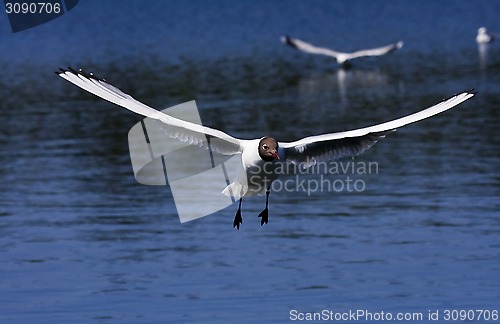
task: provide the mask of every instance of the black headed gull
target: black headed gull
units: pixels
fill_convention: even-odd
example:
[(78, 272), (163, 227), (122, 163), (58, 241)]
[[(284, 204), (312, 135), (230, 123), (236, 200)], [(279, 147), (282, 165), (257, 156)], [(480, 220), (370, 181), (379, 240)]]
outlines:
[(482, 44), (489, 43), (494, 41), (496, 35), (494, 34), (488, 33), (487, 29), (485, 27), (481, 27), (478, 29), (478, 33), (476, 37), (476, 41), (478, 44)]
[(239, 228), (242, 222), (241, 211), (242, 197), (266, 193), (266, 208), (258, 215), (261, 219), (261, 225), (268, 222), (268, 203), (271, 183), (278, 178), (277, 169), (278, 162), (283, 163), (290, 163), (303, 167), (309, 167), (320, 161), (328, 161), (345, 157), (352, 157), (357, 156), (371, 147), (380, 139), (402, 126), (422, 120), (445, 111), (473, 97), (475, 93), (470, 91), (464, 91), (422, 111), (397, 119), (369, 127), (348, 131), (306, 137), (293, 142), (280, 142), (269, 136), (248, 140), (235, 138), (221, 131), (175, 118), (152, 108), (138, 101), (107, 82), (91, 73), (70, 68), (55, 72), (64, 79), (93, 94), (141, 115), (158, 120), (167, 128), (175, 129), (175, 132), (167, 132), (168, 136), (200, 146), (206, 146), (207, 142), (210, 149), (220, 154), (231, 155), (241, 154), (242, 163), (246, 174), (236, 179), (223, 190), (224, 194), (239, 198), (239, 206), (233, 223), (233, 227)]
[(404, 45), (402, 41), (381, 47), (371, 49), (361, 50), (349, 53), (340, 52), (325, 48), (317, 47), (313, 45), (298, 39), (287, 36), (282, 36), (281, 39), (283, 43), (301, 51), (312, 54), (317, 54), (329, 56), (335, 58), (340, 65), (346, 65), (350, 60), (361, 57), (368, 56), (381, 56), (392, 52), (399, 49)]

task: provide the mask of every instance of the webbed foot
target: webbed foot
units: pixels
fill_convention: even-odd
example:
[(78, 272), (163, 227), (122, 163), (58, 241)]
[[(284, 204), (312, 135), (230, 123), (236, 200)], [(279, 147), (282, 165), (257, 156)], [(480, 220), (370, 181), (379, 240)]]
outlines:
[(268, 208), (266, 207), (258, 216), (260, 219), (261, 217), (261, 227), (264, 223), (267, 224), (268, 222)]
[(233, 224), (233, 228), (236, 227), (239, 231), (240, 226), (242, 223), (243, 222), (241, 214), (241, 198), (240, 201), (239, 206), (234, 219)]

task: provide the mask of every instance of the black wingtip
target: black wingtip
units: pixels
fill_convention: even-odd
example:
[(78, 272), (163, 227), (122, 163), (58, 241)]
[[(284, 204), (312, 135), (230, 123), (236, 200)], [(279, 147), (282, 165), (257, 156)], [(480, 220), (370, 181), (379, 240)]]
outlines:
[(58, 69), (61, 71), (56, 71), (55, 73), (59, 75), (62, 74), (69, 72), (70, 72), (76, 75), (80, 75), (86, 78), (90, 79), (94, 79), (100, 81), (107, 81), (103, 78), (101, 78), (97, 76), (92, 72), (89, 73), (82, 69), (81, 68), (79, 69), (78, 70), (70, 66), (69, 65), (67, 69), (61, 68)]
[(443, 102), (449, 100), (462, 94), (470, 94), (474, 96), (475, 95), (479, 92), (473, 88), (466, 90), (462, 91), (450, 96), (443, 99), (442, 100)]
[(470, 88), (472, 89), (466, 90), (467, 93), (475, 95), (478, 94), (478, 90), (477, 92), (474, 88)]
[(290, 36), (286, 35), (285, 35), (281, 37), (281, 41), (286, 45), (290, 46), (297, 49), (297, 47), (295, 43), (294, 43), (292, 38)]
[(55, 74), (60, 75), (65, 73), (66, 71), (67, 73), (67, 70), (60, 67), (59, 66), (59, 71), (54, 71)]
[(479, 92), (477, 91), (473, 88), (470, 89), (466, 90), (465, 90), (459, 93), (455, 94), (455, 96), (459, 95), (464, 93), (473, 95), (473, 96), (477, 94)]
[(79, 74), (85, 77), (86, 78), (90, 79), (101, 80), (98, 77), (91, 72), (87, 72), (81, 69), (79, 69)]
[(68, 66), (68, 70), (74, 74), (78, 75), (79, 73), (79, 71), (78, 71), (72, 67), (70, 66)]

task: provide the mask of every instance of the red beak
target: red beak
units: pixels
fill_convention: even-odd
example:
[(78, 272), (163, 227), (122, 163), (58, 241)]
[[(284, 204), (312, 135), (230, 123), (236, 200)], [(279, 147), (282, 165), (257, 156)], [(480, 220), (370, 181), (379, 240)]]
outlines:
[(277, 151), (274, 151), (273, 157), (277, 159), (278, 160), (280, 160), (280, 158)]

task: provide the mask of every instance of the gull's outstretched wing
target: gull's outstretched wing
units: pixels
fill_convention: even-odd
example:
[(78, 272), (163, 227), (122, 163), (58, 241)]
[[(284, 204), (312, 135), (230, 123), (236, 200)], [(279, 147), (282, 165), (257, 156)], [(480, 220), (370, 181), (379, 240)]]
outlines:
[(403, 43), (402, 41), (398, 41), (397, 43), (390, 44), (385, 46), (371, 49), (361, 50), (350, 53), (348, 59), (351, 59), (366, 56), (380, 56), (385, 55), (403, 47)]
[(349, 156), (355, 156), (360, 154), (367, 150), (372, 146), (380, 139), (384, 137), (389, 133), (394, 131), (399, 127), (425, 119), (445, 111), (469, 99), (474, 96), (475, 92), (469, 91), (464, 91), (422, 111), (397, 119), (369, 127), (344, 132), (332, 133), (308, 137), (302, 139), (294, 142), (280, 142), (279, 146), (283, 151), (283, 155), (282, 160), (306, 167), (312, 166), (319, 161), (327, 161)]
[[(180, 141), (206, 148), (210, 145), (210, 148), (218, 153), (226, 155), (238, 154), (242, 152), (242, 141), (227, 134), (221, 131), (172, 117), (142, 103), (110, 84), (105, 80), (97, 77), (91, 73), (87, 73), (81, 70), (76, 70), (70, 67), (68, 70), (62, 69), (55, 73), (63, 78), (81, 88), (97, 96), (143, 116), (158, 120), (165, 124), (165, 128), (167, 135)], [(211, 141), (207, 145), (207, 139)]]
[(287, 36), (282, 36), (281, 41), (285, 44), (291, 47), (304, 52), (312, 54), (317, 54), (329, 56), (335, 58), (339, 55), (344, 54), (348, 54), (335, 51), (325, 48), (317, 47), (313, 45), (298, 39)]

